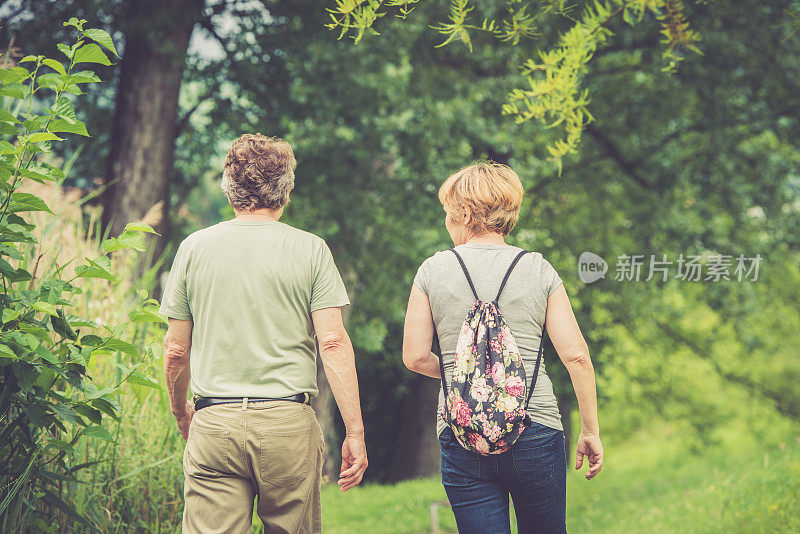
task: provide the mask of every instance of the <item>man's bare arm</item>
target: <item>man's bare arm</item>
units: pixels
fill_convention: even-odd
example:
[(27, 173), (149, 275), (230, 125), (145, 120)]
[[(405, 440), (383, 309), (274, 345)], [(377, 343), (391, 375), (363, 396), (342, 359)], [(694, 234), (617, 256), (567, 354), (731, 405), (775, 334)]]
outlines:
[(344, 327), (340, 307), (322, 309), (312, 312), (312, 318), (320, 349), (320, 355), (326, 375), (346, 428), (346, 435), (342, 448), (342, 463), (339, 482), (342, 492), (360, 483), (368, 464), (364, 436), (364, 428), (362, 419), (354, 353), (350, 339)]
[(194, 411), (193, 406), (187, 399), (190, 375), (190, 363), (191, 341), (193, 323), (191, 319), (185, 320), (170, 318), (168, 330), (165, 337), (163, 347), (163, 361), (165, 380), (170, 402), (170, 408), (175, 417), (182, 436), (187, 440), (189, 427)]

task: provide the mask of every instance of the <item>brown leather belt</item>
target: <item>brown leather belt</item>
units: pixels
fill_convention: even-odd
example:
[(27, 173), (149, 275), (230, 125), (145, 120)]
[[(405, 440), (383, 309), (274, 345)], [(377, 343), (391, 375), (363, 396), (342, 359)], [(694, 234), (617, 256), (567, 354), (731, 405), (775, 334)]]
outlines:
[(273, 401), (287, 401), (310, 405), (310, 395), (306, 393), (300, 393), (295, 395), (281, 398), (243, 397), (202, 397), (196, 396), (194, 399), (194, 405), (195, 411), (197, 411), (210, 406), (224, 404), (241, 404), (245, 406), (250, 403)]

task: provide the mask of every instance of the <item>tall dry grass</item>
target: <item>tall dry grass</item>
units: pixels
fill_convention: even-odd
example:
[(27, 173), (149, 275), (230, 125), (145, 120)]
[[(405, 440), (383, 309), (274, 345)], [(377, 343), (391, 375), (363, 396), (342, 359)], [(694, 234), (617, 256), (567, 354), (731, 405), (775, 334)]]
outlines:
[[(136, 346), (143, 358), (149, 347), (153, 355), (146, 363), (145, 372), (157, 381), (162, 390), (129, 383), (119, 395), (120, 418), (117, 422), (107, 417), (104, 425), (111, 431), (113, 442), (84, 437), (78, 443), (72, 465), (92, 464), (80, 472), (81, 483), (70, 489), (80, 504), (79, 512), (99, 523), (104, 532), (179, 532), (182, 503), (182, 478), (181, 457), (183, 443), (169, 410), (160, 370), (160, 348), (165, 328), (151, 323), (133, 323), (123, 335)], [(24, 256), (18, 266), (27, 268), (37, 278), (59, 271), (63, 280), (75, 278), (75, 268), (88, 258), (93, 259), (104, 254), (102, 245), (105, 238), (100, 227), (101, 208), (87, 202), (82, 190), (46, 183), (28, 182), (23, 190), (43, 198), (56, 216), (41, 212), (28, 213), (27, 218), (36, 224), (35, 235), (39, 243), (22, 247)], [(96, 326), (80, 328), (80, 335), (92, 333), (107, 335), (102, 326), (127, 321), (126, 311), (135, 309), (141, 300), (140, 291), (152, 293), (162, 261), (153, 261), (152, 254), (138, 254), (125, 249), (110, 253), (112, 269), (118, 280), (113, 284), (106, 280), (77, 278), (71, 282), (83, 292), (67, 312), (91, 321)], [(98, 388), (121, 381), (125, 364), (120, 354), (113, 356), (93, 356), (89, 364), (90, 375)], [(155, 226), (160, 220), (163, 206), (155, 205), (142, 221)]]

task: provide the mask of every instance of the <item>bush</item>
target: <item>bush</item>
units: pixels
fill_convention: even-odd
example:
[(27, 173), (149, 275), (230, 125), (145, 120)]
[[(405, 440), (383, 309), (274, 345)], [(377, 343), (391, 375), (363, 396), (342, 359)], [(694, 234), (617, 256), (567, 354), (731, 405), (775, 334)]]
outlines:
[[(156, 233), (145, 223), (129, 224), (120, 236), (102, 241), (102, 253), (92, 258), (61, 260), (61, 252), (45, 249), (38, 238), (45, 228), (59, 232), (60, 221), (40, 195), (20, 190), (31, 182), (63, 182), (66, 173), (49, 159), (52, 145), (63, 140), (62, 134), (89, 135), (84, 124), (77, 119), (72, 100), (82, 94), (81, 85), (101, 81), (92, 70), (77, 70), (77, 65), (110, 65), (107, 53), (117, 55), (112, 39), (103, 29), (84, 29), (85, 21), (73, 18), (63, 25), (74, 28), (78, 38), (73, 45), (59, 44), (58, 49), (67, 57), (65, 62), (42, 56), (27, 56), (15, 64), (3, 55), (0, 71), (0, 258), (0, 484), (0, 531), (54, 530), (64, 523), (81, 524), (83, 529), (99, 530), (99, 513), (72, 499), (80, 471), (96, 464), (99, 460), (88, 461), (75, 445), (86, 440), (113, 441), (105, 421), (120, 418), (117, 391), (128, 382), (143, 387), (160, 387), (146, 372), (157, 357), (152, 346), (142, 354), (128, 340), (133, 323), (164, 322), (157, 312), (157, 302), (140, 291), (138, 307), (122, 320), (109, 325), (74, 313), (84, 309), (86, 284), (117, 284), (111, 257), (127, 250), (145, 252), (144, 233)], [(90, 359), (113, 355), (116, 374), (109, 384), (96, 383), (89, 374)]]

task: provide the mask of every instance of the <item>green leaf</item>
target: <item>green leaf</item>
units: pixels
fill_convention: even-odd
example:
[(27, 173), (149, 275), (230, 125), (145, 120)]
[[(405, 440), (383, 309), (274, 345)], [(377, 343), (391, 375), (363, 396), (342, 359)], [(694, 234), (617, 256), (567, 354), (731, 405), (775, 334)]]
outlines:
[(75, 411), (80, 414), (84, 416), (92, 422), (98, 424), (102, 421), (102, 413), (98, 410), (89, 406), (84, 403), (79, 403), (74, 406)]
[(70, 406), (62, 404), (52, 404), (50, 407), (61, 419), (73, 424), (77, 423), (77, 415), (75, 412)]
[(12, 67), (8, 68), (4, 68), (0, 69), (0, 84), (6, 85), (9, 84), (17, 84), (29, 76), (29, 71), (22, 67)]
[(13, 259), (22, 260), (24, 257), (20, 251), (15, 246), (3, 243), (0, 243), (0, 255), (4, 255), (9, 257)]
[(89, 38), (98, 43), (114, 54), (115, 56), (120, 57), (115, 47), (112, 39), (110, 35), (105, 31), (101, 29), (88, 29), (84, 31), (84, 35)]
[(77, 121), (75, 111), (72, 102), (66, 96), (61, 96), (52, 108), (52, 112), (68, 122), (73, 123)]
[(143, 374), (138, 371), (135, 371), (127, 377), (127, 382), (152, 388), (153, 389), (161, 390), (162, 389), (158, 382), (154, 378), (147, 376)]
[(62, 310), (57, 310), (57, 316), (51, 316), (51, 326), (56, 333), (63, 337), (74, 341), (77, 339), (77, 335), (67, 320)]
[(158, 306), (147, 306), (129, 313), (130, 320), (134, 323), (144, 322), (169, 324), (168, 318), (158, 313)]
[(14, 320), (22, 313), (18, 310), (8, 308), (4, 308), (2, 312), (2, 321), (4, 324), (10, 322)]
[(46, 489), (42, 488), (43, 495), (42, 499), (54, 507), (59, 509), (75, 521), (89, 528), (90, 530), (99, 532), (99, 529), (85, 517), (55, 494)]
[(9, 347), (4, 344), (0, 344), (0, 358), (5, 358), (18, 359), (17, 354)]
[(117, 350), (135, 357), (138, 356), (138, 350), (131, 344), (125, 341), (115, 338), (109, 338), (104, 341), (102, 348), (113, 350)]
[(103, 243), (103, 248), (108, 252), (110, 252), (125, 248), (131, 248), (140, 252), (143, 252), (147, 250), (142, 235), (139, 233), (124, 231), (116, 238), (112, 238)]
[(40, 173), (30, 169), (20, 169), (20, 175), (31, 179), (40, 183), (44, 183), (47, 181), (54, 181), (57, 179), (49, 175)]
[(84, 430), (84, 434), (89, 437), (100, 439), (108, 441), (113, 441), (112, 437), (108, 430), (101, 426), (97, 425), (95, 426), (88, 427)]
[(73, 133), (89, 137), (88, 132), (84, 123), (80, 121), (73, 121), (72, 123), (64, 119), (57, 119), (52, 121), (48, 127), (48, 131), (53, 132)]
[(71, 17), (69, 20), (63, 23), (63, 27), (68, 27), (72, 26), (81, 31), (82, 31), (83, 26), (86, 22), (86, 19), (79, 19), (75, 17)]
[(66, 86), (63, 90), (66, 93), (70, 93), (76, 95), (80, 95), (87, 94), (78, 87), (80, 86), (73, 84), (71, 84)]
[(7, 96), (13, 98), (20, 99), (24, 99), (27, 97), (29, 90), (28, 86), (21, 84), (16, 83), (7, 84), (0, 87), (0, 96)]
[(40, 161), (35, 161), (30, 163), (26, 172), (34, 172), (38, 177), (48, 181), (62, 181), (65, 177), (64, 172), (60, 169), (48, 163)]
[(94, 43), (88, 43), (77, 49), (74, 58), (74, 63), (96, 63), (108, 66), (111, 64), (106, 55), (98, 45)]
[(85, 392), (86, 398), (90, 400), (102, 397), (115, 391), (112, 387), (106, 387), (100, 390), (94, 383), (87, 383), (85, 386)]
[(110, 272), (111, 264), (110, 258), (106, 256), (102, 256), (93, 261), (86, 258), (90, 265), (83, 265), (76, 267), (77, 277), (106, 279), (112, 281), (115, 280), (114, 275)]
[(20, 123), (16, 116), (5, 110), (0, 109), (0, 122), (8, 122), (17, 124)]
[(66, 75), (66, 71), (62, 63), (53, 59), (47, 58), (41, 62), (45, 65), (51, 68), (57, 72), (62, 75)]
[(10, 154), (14, 154), (19, 152), (23, 149), (21, 146), (15, 146), (5, 140), (0, 140), (0, 155)]
[(0, 135), (8, 135), (13, 136), (18, 135), (19, 131), (14, 125), (4, 122), (0, 122)]
[(102, 338), (93, 334), (89, 334), (82, 337), (80, 341), (81, 345), (96, 346), (102, 344)]
[(49, 335), (49, 331), (45, 328), (36, 324), (22, 322), (19, 326), (20, 330), (33, 335), (39, 339), (46, 342), (50, 342), (51, 340)]
[(58, 50), (65, 54), (70, 60), (73, 58), (74, 53), (70, 47), (62, 43), (58, 43), (57, 46)]
[(9, 211), (13, 213), (24, 211), (44, 211), (53, 214), (52, 210), (48, 207), (44, 201), (39, 197), (30, 193), (16, 192), (12, 194), (12, 200), (10, 204)]
[(104, 398), (98, 398), (91, 401), (92, 406), (93, 406), (105, 413), (113, 418), (118, 421), (120, 420), (118, 413), (119, 407), (118, 403), (111, 403), (108, 399)]
[(94, 72), (87, 70), (73, 73), (63, 78), (64, 81), (69, 84), (90, 83), (94, 83), (102, 81)]
[(39, 132), (32, 134), (27, 138), (29, 143), (37, 143), (47, 141), (59, 141), (63, 140), (63, 139), (50, 132)]
[(36, 78), (36, 82), (37, 86), (47, 88), (57, 92), (63, 83), (64, 76), (56, 73), (47, 73), (41, 75)]
[(144, 223), (134, 222), (133, 223), (129, 223), (124, 227), (124, 232), (134, 231), (139, 232), (145, 232), (157, 235), (160, 235), (149, 225)]
[(23, 127), (27, 129), (28, 132), (34, 132), (39, 130), (43, 130), (46, 124), (50, 119), (50, 115), (42, 115), (38, 116), (34, 115), (29, 115), (27, 119), (23, 123)]

